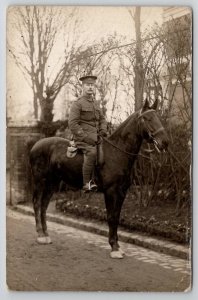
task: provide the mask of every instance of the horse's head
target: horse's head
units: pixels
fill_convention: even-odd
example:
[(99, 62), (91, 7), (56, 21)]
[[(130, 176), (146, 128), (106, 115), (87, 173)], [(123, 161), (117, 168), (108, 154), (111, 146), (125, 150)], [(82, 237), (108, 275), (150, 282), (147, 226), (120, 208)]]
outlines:
[(148, 100), (146, 100), (144, 105), (140, 112), (138, 117), (139, 119), (141, 132), (143, 137), (147, 142), (152, 143), (153, 143), (158, 152), (161, 151), (166, 150), (168, 146), (168, 137), (166, 132), (156, 112), (156, 109), (158, 104), (158, 100), (156, 100), (154, 104), (150, 107), (149, 106)]

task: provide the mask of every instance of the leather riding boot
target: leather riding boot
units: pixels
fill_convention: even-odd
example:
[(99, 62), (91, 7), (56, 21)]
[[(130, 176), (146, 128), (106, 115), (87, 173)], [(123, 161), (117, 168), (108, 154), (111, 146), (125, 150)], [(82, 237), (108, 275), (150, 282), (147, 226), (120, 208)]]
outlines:
[(84, 150), (84, 154), (83, 171), (83, 190), (92, 191), (90, 190), (95, 190), (97, 187), (97, 185), (91, 181), (92, 177), (92, 174), (95, 166), (96, 158), (96, 147), (89, 146), (89, 148), (88, 146), (85, 152)]

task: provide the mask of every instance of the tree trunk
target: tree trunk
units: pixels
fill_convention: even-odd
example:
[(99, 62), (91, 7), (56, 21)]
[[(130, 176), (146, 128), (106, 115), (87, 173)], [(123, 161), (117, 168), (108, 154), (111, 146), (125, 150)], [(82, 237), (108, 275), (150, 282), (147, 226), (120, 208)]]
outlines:
[(139, 110), (141, 108), (143, 100), (143, 93), (144, 79), (143, 64), (142, 51), (141, 30), (140, 17), (141, 11), (141, 7), (136, 7), (135, 12), (134, 20), (135, 22), (136, 42), (135, 57), (136, 57), (134, 69), (135, 76), (134, 80), (135, 100), (135, 111)]
[(34, 94), (33, 104), (34, 110), (34, 116), (37, 121), (38, 118), (38, 106), (37, 95)]
[(52, 112), (53, 112), (54, 100), (55, 99), (51, 99), (47, 97), (45, 98), (43, 98), (40, 102), (41, 112), (40, 121), (43, 122), (51, 123), (53, 120), (53, 116), (54, 116)]
[(53, 118), (54, 116), (53, 112), (54, 102), (55, 98), (51, 98), (51, 100), (49, 96), (48, 97), (41, 99), (40, 100), (40, 104), (41, 112), (39, 124), (40, 124), (42, 133), (47, 137), (53, 136), (56, 134), (56, 130), (59, 128), (58, 124), (59, 123), (55, 124), (57, 122), (53, 122)]

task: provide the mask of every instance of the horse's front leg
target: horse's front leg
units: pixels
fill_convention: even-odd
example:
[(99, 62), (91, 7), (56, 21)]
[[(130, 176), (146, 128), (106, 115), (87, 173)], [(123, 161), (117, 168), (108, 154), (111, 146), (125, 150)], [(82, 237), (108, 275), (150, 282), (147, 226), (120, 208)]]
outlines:
[(123, 252), (120, 248), (118, 241), (117, 229), (118, 229), (120, 214), (122, 206), (126, 193), (121, 192), (119, 191), (115, 188), (112, 187), (106, 191), (105, 194), (105, 201), (107, 212), (107, 220), (109, 227), (109, 243), (111, 247), (112, 250), (110, 256), (113, 258), (123, 258), (124, 253)]

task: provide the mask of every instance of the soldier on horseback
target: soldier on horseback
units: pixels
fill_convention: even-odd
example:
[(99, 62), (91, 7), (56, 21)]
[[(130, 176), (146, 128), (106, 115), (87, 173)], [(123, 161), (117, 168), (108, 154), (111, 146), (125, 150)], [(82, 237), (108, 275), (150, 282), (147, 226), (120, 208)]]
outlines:
[(86, 192), (97, 190), (97, 186), (92, 179), (93, 172), (96, 160), (97, 152), (97, 145), (99, 135), (105, 137), (107, 134), (107, 125), (103, 114), (98, 104), (94, 98), (96, 88), (95, 84), (97, 77), (92, 75), (86, 75), (79, 79), (82, 83), (82, 96), (77, 99), (73, 104), (70, 111), (69, 121), (69, 125), (70, 129), (74, 136), (74, 140), (77, 148), (82, 149), (84, 155), (83, 170), (82, 168), (83, 176), (83, 190)]

